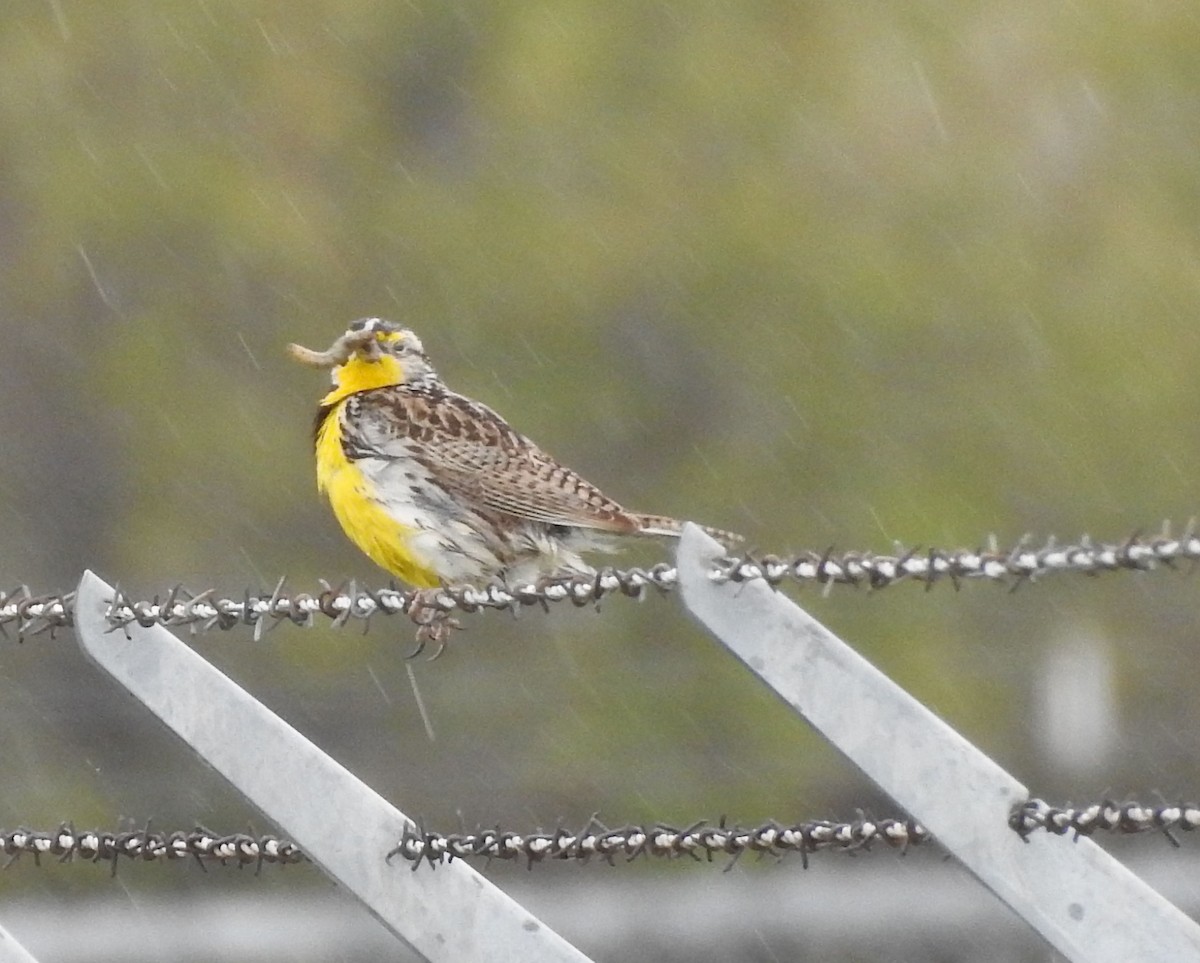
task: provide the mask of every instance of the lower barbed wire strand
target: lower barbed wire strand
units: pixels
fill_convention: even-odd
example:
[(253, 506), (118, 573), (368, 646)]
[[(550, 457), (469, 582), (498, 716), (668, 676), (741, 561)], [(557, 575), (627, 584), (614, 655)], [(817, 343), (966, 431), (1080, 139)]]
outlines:
[[(518, 860), (533, 864), (548, 860), (589, 862), (593, 857), (613, 865), (642, 857), (712, 859), (718, 855), (736, 859), (747, 852), (779, 858), (789, 853), (800, 853), (807, 868), (809, 854), (825, 851), (858, 852), (880, 843), (899, 852), (928, 841), (931, 835), (915, 819), (861, 819), (848, 823), (823, 820), (786, 825), (771, 821), (758, 826), (746, 827), (699, 821), (683, 829), (663, 823), (607, 829), (594, 819), (579, 831), (560, 829), (522, 834), (497, 828), (470, 833), (439, 834), (410, 824), (386, 859), (401, 857), (413, 863), (414, 870), (424, 862), (432, 866), (454, 859)], [(221, 835), (200, 827), (189, 830), (157, 831), (150, 829), (76, 831), (69, 822), (49, 831), (22, 828), (0, 832), (0, 852), (7, 868), (27, 856), (40, 867), (44, 856), (65, 864), (76, 861), (109, 863), (114, 873), (122, 859), (147, 863), (195, 859), (198, 863), (243, 866), (286, 865), (309, 861), (298, 845), (275, 836), (240, 833)]]
[(455, 859), (516, 860), (530, 865), (550, 860), (587, 862), (595, 858), (611, 864), (653, 857), (671, 859), (686, 857), (711, 861), (715, 856), (736, 859), (747, 853), (780, 858), (790, 853), (800, 854), (807, 868), (807, 855), (824, 851), (858, 852), (871, 849), (877, 843), (902, 852), (931, 839), (929, 832), (916, 820), (887, 818), (874, 821), (864, 817), (848, 823), (823, 820), (786, 825), (771, 821), (757, 826), (745, 827), (700, 821), (684, 828), (661, 823), (608, 828), (593, 820), (577, 832), (563, 828), (524, 834), (495, 829), (444, 834), (409, 825), (395, 847), (388, 855), (388, 859), (402, 858), (412, 863), (414, 870), (425, 864), (432, 866)]
[(218, 834), (201, 827), (166, 832), (149, 829), (76, 831), (70, 823), (64, 823), (58, 829), (47, 831), (26, 829), (0, 830), (0, 856), (6, 857), (6, 867), (27, 855), (39, 866), (43, 856), (62, 861), (110, 862), (115, 873), (118, 862), (123, 859), (145, 862), (193, 859), (201, 863), (244, 866), (282, 865), (307, 862), (309, 858), (293, 843), (275, 836), (246, 833)]
[[(192, 632), (253, 626), (256, 635), (285, 621), (311, 627), (320, 616), (338, 627), (354, 619), (368, 623), (376, 615), (404, 615), (424, 627), (456, 612), (509, 611), (567, 601), (578, 607), (593, 606), (612, 594), (640, 599), (650, 588), (664, 594), (675, 589), (679, 577), (674, 566), (664, 563), (648, 568), (603, 568), (595, 573), (545, 577), (530, 585), (447, 586), (410, 592), (395, 587), (362, 590), (352, 581), (335, 588), (327, 582), (317, 594), (285, 592), (282, 578), (270, 594), (244, 593), (241, 598), (220, 597), (213, 588), (194, 595), (177, 586), (151, 599), (133, 599), (118, 588), (106, 616), (115, 630), (132, 625), (178, 627), (187, 626)], [(1147, 571), (1200, 559), (1200, 539), (1190, 522), (1182, 535), (1172, 536), (1169, 524), (1155, 537), (1136, 533), (1119, 543), (1096, 542), (1086, 536), (1070, 545), (1051, 540), (1032, 548), (1027, 537), (1006, 551), (991, 542), (988, 548), (947, 550), (896, 549), (895, 554), (802, 552), (792, 556), (748, 555), (719, 559), (710, 573), (714, 583), (762, 580), (774, 587), (786, 583), (856, 586), (876, 590), (909, 580), (929, 587), (946, 580), (957, 588), (967, 581), (997, 581), (1014, 587), (1055, 572), (1095, 575), (1115, 571)], [(35, 595), (24, 585), (7, 592), (0, 591), (0, 635), (13, 628), (17, 641), (74, 625), (74, 593)]]
[(1134, 801), (1118, 802), (1110, 800), (1073, 807), (1055, 807), (1038, 798), (1034, 798), (1014, 808), (1009, 818), (1009, 826), (1024, 839), (1039, 829), (1058, 836), (1089, 837), (1099, 832), (1133, 835), (1162, 832), (1173, 845), (1178, 846), (1178, 841), (1172, 834), (1173, 829), (1188, 832), (1200, 829), (1200, 806), (1192, 803), (1170, 803), (1146, 804)]
[[(825, 852), (859, 853), (887, 848), (904, 854), (910, 847), (936, 841), (930, 831), (912, 817), (860, 818), (849, 821), (819, 820), (787, 824), (772, 820), (752, 827), (700, 820), (682, 828), (662, 822), (608, 828), (594, 817), (578, 831), (565, 828), (521, 833), (496, 827), (472, 832), (440, 833), (409, 823), (386, 859), (406, 859), (416, 869), (458, 859), (521, 861), (531, 866), (548, 860), (586, 862), (597, 859), (611, 865), (647, 858), (712, 860), (727, 857), (726, 869), (745, 854), (777, 858), (796, 853), (807, 869), (810, 855)], [(28, 856), (40, 867), (43, 856), (64, 864), (75, 861), (109, 863), (114, 873), (122, 860), (150, 863), (191, 859), (198, 863), (256, 867), (305, 863), (310, 859), (296, 843), (268, 834), (243, 833), (219, 834), (200, 826), (187, 830), (163, 831), (149, 828), (77, 831), (69, 821), (52, 830), (0, 830), (0, 854), (6, 868)], [(1007, 823), (1023, 839), (1040, 829), (1060, 837), (1090, 837), (1101, 832), (1120, 835), (1162, 834), (1175, 846), (1181, 845), (1171, 832), (1200, 830), (1200, 804), (1101, 801), (1073, 807), (1055, 807), (1036, 797), (1014, 808)], [(357, 835), (350, 826), (334, 829)]]

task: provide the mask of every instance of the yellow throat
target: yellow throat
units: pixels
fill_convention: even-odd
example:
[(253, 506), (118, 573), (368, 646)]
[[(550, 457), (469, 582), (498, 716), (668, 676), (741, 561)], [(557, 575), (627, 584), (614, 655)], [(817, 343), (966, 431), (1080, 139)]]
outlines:
[(396, 358), (385, 354), (373, 362), (355, 356), (334, 371), (335, 387), (321, 399), (315, 434), (315, 446), (318, 490), (328, 496), (334, 515), (350, 540), (380, 567), (417, 588), (437, 587), (441, 582), (436, 573), (418, 560), (409, 548), (409, 540), (414, 531), (391, 516), (373, 491), (371, 483), (357, 466), (346, 457), (342, 442), (345, 402), (355, 393), (402, 383), (404, 379), (402, 367)]
[[(404, 373), (400, 362), (394, 357), (386, 354), (373, 361), (364, 360), (356, 352), (346, 363), (333, 370), (334, 386), (321, 400), (319, 404), (322, 408), (334, 405), (352, 394), (362, 391), (399, 384), (404, 381)], [(384, 335), (379, 340), (397, 341), (397, 335)]]

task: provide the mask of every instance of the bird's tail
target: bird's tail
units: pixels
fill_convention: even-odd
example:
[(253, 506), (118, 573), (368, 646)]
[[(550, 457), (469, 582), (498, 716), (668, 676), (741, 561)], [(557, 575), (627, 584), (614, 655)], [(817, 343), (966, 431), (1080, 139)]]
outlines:
[[(679, 537), (682, 531), (683, 522), (667, 516), (634, 513), (632, 517), (636, 519), (640, 527), (637, 534), (657, 536)], [(727, 548), (731, 548), (743, 542), (744, 538), (738, 534), (706, 526), (700, 526), (704, 532), (723, 544)]]

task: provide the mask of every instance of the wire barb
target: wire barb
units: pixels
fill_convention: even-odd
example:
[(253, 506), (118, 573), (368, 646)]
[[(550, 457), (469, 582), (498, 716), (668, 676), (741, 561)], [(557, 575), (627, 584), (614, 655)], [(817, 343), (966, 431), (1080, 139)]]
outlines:
[(75, 593), (71, 592), (60, 595), (33, 595), (27, 586), (21, 584), (8, 593), (0, 591), (0, 632), (8, 637), (7, 626), (15, 627), (17, 643), (22, 643), (26, 638), (47, 632), (53, 637), (56, 629), (73, 626), (74, 603)]

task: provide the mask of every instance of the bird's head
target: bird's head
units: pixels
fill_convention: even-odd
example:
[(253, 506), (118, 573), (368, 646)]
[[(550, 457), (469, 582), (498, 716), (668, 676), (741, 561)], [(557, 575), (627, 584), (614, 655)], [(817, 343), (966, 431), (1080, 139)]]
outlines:
[(393, 385), (417, 385), (437, 381), (437, 376), (424, 351), (422, 343), (414, 332), (397, 324), (377, 318), (355, 320), (327, 351), (319, 352), (292, 343), (287, 348), (292, 359), (312, 367), (330, 368), (333, 387), (320, 404), (329, 405), (355, 392)]

